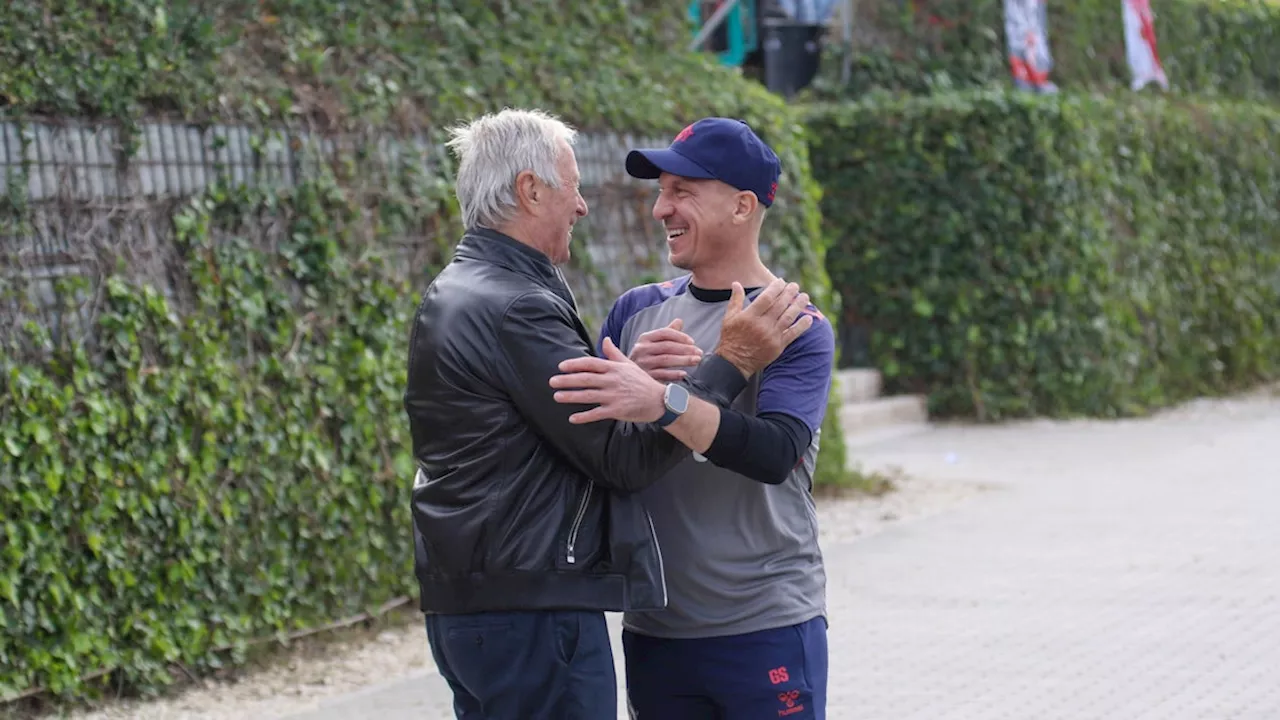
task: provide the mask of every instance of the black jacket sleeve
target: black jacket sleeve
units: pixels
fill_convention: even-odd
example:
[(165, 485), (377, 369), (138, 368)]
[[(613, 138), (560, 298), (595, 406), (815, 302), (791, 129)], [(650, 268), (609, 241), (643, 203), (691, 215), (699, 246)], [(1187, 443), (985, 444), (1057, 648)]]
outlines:
[(782, 484), (801, 461), (812, 440), (812, 432), (803, 421), (784, 413), (767, 413), (757, 416), (749, 416), (734, 410), (721, 408), (720, 429), (705, 456), (707, 460), (719, 466), (765, 484)]
[[(593, 481), (620, 491), (638, 491), (657, 480), (690, 453), (678, 440), (654, 424), (603, 421), (578, 425), (569, 423), (569, 416), (592, 407), (557, 403), (549, 379), (560, 372), (558, 365), (566, 359), (596, 356), (578, 322), (566, 308), (535, 292), (516, 299), (507, 309), (499, 331), (500, 364), (507, 369), (506, 386), (519, 412), (562, 456)], [(726, 360), (711, 356), (689, 375), (689, 388), (709, 401), (726, 407), (746, 386), (746, 378)]]

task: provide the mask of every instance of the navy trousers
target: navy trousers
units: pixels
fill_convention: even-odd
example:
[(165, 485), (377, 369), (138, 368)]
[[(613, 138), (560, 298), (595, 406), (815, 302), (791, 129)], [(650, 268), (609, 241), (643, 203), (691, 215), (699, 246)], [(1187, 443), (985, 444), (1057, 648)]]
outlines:
[(828, 669), (827, 620), (822, 616), (801, 624), (740, 635), (692, 639), (661, 639), (624, 631), (623, 642), (626, 659), (628, 700), (634, 720), (826, 720)]
[(460, 720), (615, 720), (617, 716), (616, 676), (604, 613), (596, 611), (522, 611), (467, 614), (427, 614), (426, 627), (433, 658), (453, 692), (455, 715)]

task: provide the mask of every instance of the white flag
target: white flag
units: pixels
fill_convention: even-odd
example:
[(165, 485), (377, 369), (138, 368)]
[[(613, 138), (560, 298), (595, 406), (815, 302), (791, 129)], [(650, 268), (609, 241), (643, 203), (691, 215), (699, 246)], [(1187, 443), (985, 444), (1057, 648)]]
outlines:
[(1121, 0), (1123, 5), (1125, 42), (1127, 59), (1132, 76), (1131, 88), (1138, 91), (1153, 82), (1166, 90), (1169, 86), (1168, 79), (1160, 62), (1157, 50), (1153, 16), (1149, 0)]
[(1058, 90), (1049, 78), (1054, 63), (1047, 36), (1047, 0), (1004, 0), (1006, 38), (1011, 72), (1016, 88), (1044, 93), (1053, 93)]

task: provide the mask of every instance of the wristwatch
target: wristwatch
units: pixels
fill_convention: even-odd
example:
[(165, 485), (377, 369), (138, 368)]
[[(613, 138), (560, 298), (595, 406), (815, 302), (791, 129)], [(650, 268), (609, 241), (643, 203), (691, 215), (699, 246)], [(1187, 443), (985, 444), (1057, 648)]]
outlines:
[(665, 412), (657, 422), (660, 427), (665, 427), (673, 422), (687, 411), (689, 403), (689, 391), (681, 385), (674, 383), (666, 384), (664, 399)]

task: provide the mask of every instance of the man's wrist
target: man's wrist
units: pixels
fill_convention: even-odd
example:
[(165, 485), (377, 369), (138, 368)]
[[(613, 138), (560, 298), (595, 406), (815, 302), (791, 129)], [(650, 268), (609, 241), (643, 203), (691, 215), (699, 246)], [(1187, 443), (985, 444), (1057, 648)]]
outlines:
[(663, 429), (682, 443), (685, 447), (701, 456), (707, 451), (718, 433), (721, 414), (721, 408), (712, 402), (695, 397), (691, 397), (687, 411)]
[(665, 395), (665, 391), (666, 385), (660, 381), (652, 380), (650, 377), (651, 382), (650, 389), (651, 394), (656, 398), (656, 412), (649, 422), (655, 422), (659, 420), (666, 414)]
[(705, 356), (695, 369), (688, 374), (685, 383), (688, 388), (709, 401), (727, 408), (747, 386), (749, 377), (730, 361), (716, 352)]
[(719, 357), (731, 365), (746, 378), (750, 378), (754, 371), (750, 366), (749, 362), (743, 358), (730, 347), (721, 346), (712, 351), (712, 356)]
[(664, 385), (663, 402), (663, 415), (656, 421), (660, 427), (666, 427), (684, 415), (688, 409), (691, 395), (688, 389), (678, 382), (672, 382)]

